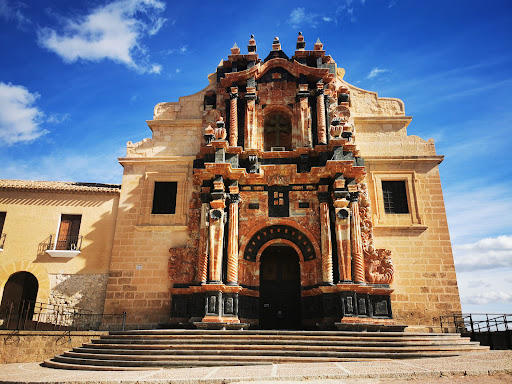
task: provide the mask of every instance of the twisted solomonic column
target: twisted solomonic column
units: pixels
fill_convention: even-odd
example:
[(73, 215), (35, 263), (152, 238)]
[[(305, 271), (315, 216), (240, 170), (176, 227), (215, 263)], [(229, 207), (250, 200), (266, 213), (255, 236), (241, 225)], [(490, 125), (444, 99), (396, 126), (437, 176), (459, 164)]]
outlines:
[(230, 98), (230, 127), (229, 146), (237, 146), (238, 142), (238, 120), (237, 109), (238, 91), (238, 87), (231, 87)]
[(327, 144), (326, 121), (324, 94), (323, 83), (317, 83), (317, 119), (318, 141), (319, 144)]
[(322, 259), (322, 273), (323, 283), (329, 285), (333, 285), (333, 272), (332, 251), (331, 234), (330, 227), (329, 204), (328, 206), (329, 194), (326, 192), (320, 192), (318, 195), (320, 203), (320, 213), (321, 235)]
[(209, 225), (208, 215), (209, 209), (209, 200), (206, 194), (202, 194), (201, 197), (202, 202), (201, 209), (200, 225), (199, 248), (199, 254), (198, 271), (197, 278), (198, 282), (203, 284), (207, 282), (208, 268), (207, 270), (208, 262), (208, 253), (209, 233), (208, 235)]
[(238, 208), (240, 200), (240, 195), (237, 193), (228, 195), (229, 206), (228, 229), (228, 238), (227, 261), (227, 285), (238, 285)]
[(358, 199), (359, 199), (359, 192), (350, 192), (350, 210), (352, 218), (351, 225), (351, 240), (353, 260), (354, 270), (354, 282), (360, 284), (366, 284), (365, 279), (365, 266), (363, 253), (361, 229), (361, 224)]

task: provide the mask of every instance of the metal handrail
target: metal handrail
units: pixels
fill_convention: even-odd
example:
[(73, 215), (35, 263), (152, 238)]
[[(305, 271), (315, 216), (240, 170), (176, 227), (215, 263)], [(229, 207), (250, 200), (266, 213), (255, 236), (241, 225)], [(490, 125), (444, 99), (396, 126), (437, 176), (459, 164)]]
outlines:
[(47, 250), (53, 250), (51, 249), (60, 250), (81, 251), (81, 248), (83, 236), (81, 235), (70, 235), (64, 236), (50, 235), (49, 242), (47, 246)]
[(457, 313), (450, 315), (444, 315), (439, 318), (442, 331), (443, 333), (446, 329), (455, 328), (456, 332), (462, 333), (469, 332), (492, 332), (512, 330), (512, 314), (493, 314), (473, 313), (469, 314)]
[(119, 314), (96, 314), (91, 311), (69, 306), (57, 305), (22, 300), (18, 302), (6, 302), (0, 309), (0, 329), (18, 330), (74, 331), (97, 330), (119, 330), (124, 331), (126, 322), (126, 312)]

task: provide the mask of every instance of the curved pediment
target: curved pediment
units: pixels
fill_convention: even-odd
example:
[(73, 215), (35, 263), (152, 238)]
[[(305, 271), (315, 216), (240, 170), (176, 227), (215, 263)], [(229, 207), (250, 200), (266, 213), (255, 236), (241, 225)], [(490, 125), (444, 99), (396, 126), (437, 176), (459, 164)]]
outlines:
[(234, 83), (238, 83), (246, 81), (254, 76), (257, 80), (264, 76), (267, 72), (278, 67), (283, 69), (288, 72), (297, 79), (301, 74), (311, 78), (321, 79), (326, 83), (330, 82), (335, 79), (335, 74), (329, 72), (329, 68), (315, 68), (301, 64), (295, 60), (291, 61), (280, 58), (274, 58), (262, 64), (261, 62), (249, 69), (239, 72), (226, 73), (224, 78), (220, 81), (222, 86), (226, 87), (230, 86)]

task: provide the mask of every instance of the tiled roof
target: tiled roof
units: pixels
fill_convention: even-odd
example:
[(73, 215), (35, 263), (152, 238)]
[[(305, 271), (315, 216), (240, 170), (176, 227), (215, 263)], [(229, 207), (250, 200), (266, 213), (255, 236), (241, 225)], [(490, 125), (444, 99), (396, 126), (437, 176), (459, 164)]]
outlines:
[(0, 190), (37, 190), (61, 192), (82, 193), (119, 193), (122, 185), (116, 184), (86, 183), (82, 182), (65, 182), (43, 181), (19, 180), (0, 179)]

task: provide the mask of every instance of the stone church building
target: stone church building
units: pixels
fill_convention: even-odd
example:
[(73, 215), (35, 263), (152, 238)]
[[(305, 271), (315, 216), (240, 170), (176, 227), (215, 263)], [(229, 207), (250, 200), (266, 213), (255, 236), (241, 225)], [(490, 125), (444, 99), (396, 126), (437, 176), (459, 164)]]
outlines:
[[(0, 231), (7, 234), (0, 243), (0, 296), (16, 291), (12, 276), (18, 276), (18, 297), (90, 307), (106, 313), (128, 312), (128, 324), (141, 327), (159, 324), (199, 328), (326, 329), (379, 329), (406, 325), (415, 330), (429, 329), (438, 317), (461, 309), (438, 168), (444, 157), (436, 154), (434, 141), (406, 135), (411, 118), (405, 115), (404, 102), (355, 87), (343, 79), (345, 72), (326, 52), (320, 40), (309, 51), (300, 33), (292, 57), (283, 51), (277, 37), (268, 55), (259, 56), (255, 39), (251, 37), (245, 54), (236, 45), (208, 78), (210, 84), (198, 93), (155, 106), (153, 119), (147, 122), (153, 137), (137, 143), (128, 142), (126, 157), (118, 159), (124, 168), (121, 187), (101, 184), (0, 181)], [(44, 219), (33, 221), (32, 236), (21, 247), (16, 239), (28, 230), (14, 217), (45, 211)], [(38, 289), (25, 293), (23, 283), (33, 278), (38, 281)], [(53, 241), (42, 242), (48, 233), (54, 233)]]

